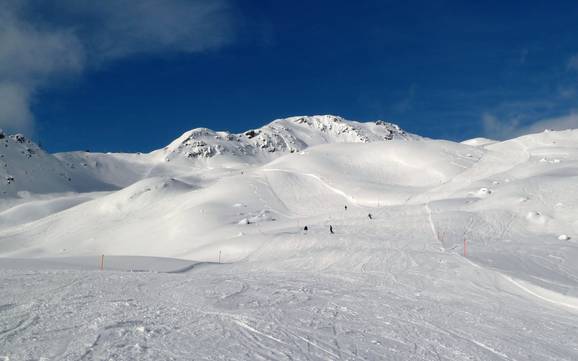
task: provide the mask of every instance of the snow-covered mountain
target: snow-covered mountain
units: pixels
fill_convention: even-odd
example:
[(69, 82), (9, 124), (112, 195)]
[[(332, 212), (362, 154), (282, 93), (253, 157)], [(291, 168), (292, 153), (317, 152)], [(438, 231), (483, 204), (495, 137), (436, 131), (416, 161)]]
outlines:
[[(0, 348), (10, 359), (207, 359), (522, 360), (578, 360), (578, 262), (578, 130), (542, 132), (504, 141), (477, 138), (459, 143), (418, 137), (385, 122), (358, 123), (331, 116), (279, 119), (261, 128), (239, 134), (193, 129), (162, 149), (146, 154), (109, 154), (78, 152), (49, 155), (21, 136), (3, 137), (5, 168), (17, 183), (3, 184), (4, 196), (0, 201)], [(91, 272), (101, 266), (112, 272)]]
[(413, 140), (421, 138), (405, 132), (396, 125), (380, 121), (365, 123), (346, 120), (338, 116), (325, 115), (321, 116), (303, 116), (276, 120), (261, 128), (238, 134), (199, 128), (187, 132), (164, 148), (147, 154), (71, 152), (49, 155), (33, 142), (22, 135), (2, 136), (0, 152), (0, 192), (6, 196), (14, 196), (21, 190), (37, 193), (49, 193), (71, 191), (87, 192), (119, 189), (151, 176), (186, 176), (191, 170), (191, 166), (202, 170), (208, 167), (226, 164), (230, 166), (252, 164), (262, 164), (285, 154), (303, 150), (309, 147), (324, 144), (351, 142), (363, 143), (397, 139)]
[(316, 145), (336, 143), (364, 143), (396, 139), (415, 139), (419, 137), (407, 133), (394, 124), (381, 121), (363, 123), (346, 120), (338, 116), (325, 115), (321, 116), (302, 116), (276, 120), (261, 128), (247, 131), (239, 134), (233, 134), (226, 132), (217, 132), (204, 128), (198, 128), (187, 132), (159, 152), (154, 152), (168, 162), (177, 158), (196, 159), (206, 159), (221, 155), (227, 155), (240, 158), (244, 160), (253, 159), (260, 161), (273, 159), (283, 154), (297, 152)]

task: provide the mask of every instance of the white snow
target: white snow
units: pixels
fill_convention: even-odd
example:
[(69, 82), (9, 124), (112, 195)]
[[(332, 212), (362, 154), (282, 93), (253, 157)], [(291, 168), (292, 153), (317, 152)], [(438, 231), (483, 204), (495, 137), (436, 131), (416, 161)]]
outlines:
[[(303, 360), (578, 360), (578, 245), (573, 242), (578, 232), (578, 130), (550, 131), (501, 142), (479, 139), (459, 143), (421, 138), (388, 123), (358, 123), (331, 116), (280, 119), (258, 130), (239, 134), (199, 129), (188, 132), (165, 148), (148, 154), (38, 153), (30, 158), (20, 151), (24, 144), (36, 150), (35, 145), (9, 137), (4, 158), (16, 182), (4, 185), (0, 205), (0, 360), (97, 360), (284, 359)], [(37, 168), (47, 175), (40, 178), (30, 169)]]
[(463, 141), (461, 143), (466, 145), (477, 146), (483, 147), (492, 144), (497, 143), (498, 141), (486, 138), (478, 137), (479, 138), (475, 138)]

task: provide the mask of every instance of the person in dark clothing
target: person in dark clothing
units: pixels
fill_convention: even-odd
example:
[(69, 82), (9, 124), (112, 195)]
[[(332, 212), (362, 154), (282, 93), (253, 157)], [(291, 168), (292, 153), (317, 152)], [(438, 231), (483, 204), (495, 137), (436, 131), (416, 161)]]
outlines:
[(305, 232), (309, 231), (308, 230), (308, 226), (305, 226), (304, 229)]
[(333, 228), (331, 224), (329, 227), (329, 230), (332, 235), (333, 234), (334, 234)]
[(346, 204), (344, 207), (344, 208), (346, 212), (348, 208)]
[(368, 217), (371, 221), (373, 218), (370, 212), (368, 215)]

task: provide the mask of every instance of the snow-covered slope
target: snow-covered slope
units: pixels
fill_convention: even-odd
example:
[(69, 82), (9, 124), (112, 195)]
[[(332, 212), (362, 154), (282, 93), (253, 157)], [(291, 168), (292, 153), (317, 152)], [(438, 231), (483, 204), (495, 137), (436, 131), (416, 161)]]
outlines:
[[(74, 177), (121, 190), (20, 197), (17, 203), (5, 202), (0, 214), (0, 256), (24, 258), (0, 261), (5, 282), (0, 283), (0, 293), (8, 297), (0, 305), (0, 333), (0, 349), (12, 359), (48, 358), (61, 359), (231, 359), (552, 360), (578, 360), (578, 263), (578, 130), (538, 133), (502, 142), (480, 138), (460, 143), (416, 137), (387, 124), (356, 123), (329, 116), (281, 119), (248, 134), (232, 134), (202, 130), (190, 131), (165, 148), (148, 154), (58, 154), (58, 162)], [(81, 271), (96, 268), (101, 256), (143, 256), (179, 258), (172, 260), (138, 258), (138, 270), (162, 273), (128, 273)], [(132, 258), (111, 258), (113, 270), (134, 270)], [(64, 257), (33, 261), (30, 257)], [(48, 327), (55, 330), (50, 336), (41, 334)]]

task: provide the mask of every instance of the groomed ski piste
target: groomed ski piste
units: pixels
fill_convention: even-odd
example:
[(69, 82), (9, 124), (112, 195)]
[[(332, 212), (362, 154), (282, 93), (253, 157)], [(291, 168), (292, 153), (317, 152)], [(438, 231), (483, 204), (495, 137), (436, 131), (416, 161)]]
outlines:
[(389, 123), (358, 123), (331, 116), (280, 119), (258, 130), (238, 135), (201, 129), (189, 132), (165, 148), (148, 154), (97, 154), (81, 152), (49, 155), (27, 140), (6, 137), (0, 145), (3, 199), (0, 203), (0, 360), (539, 360), (578, 360), (578, 130), (548, 131), (499, 142), (480, 138), (459, 143), (425, 138), (406, 133)]

